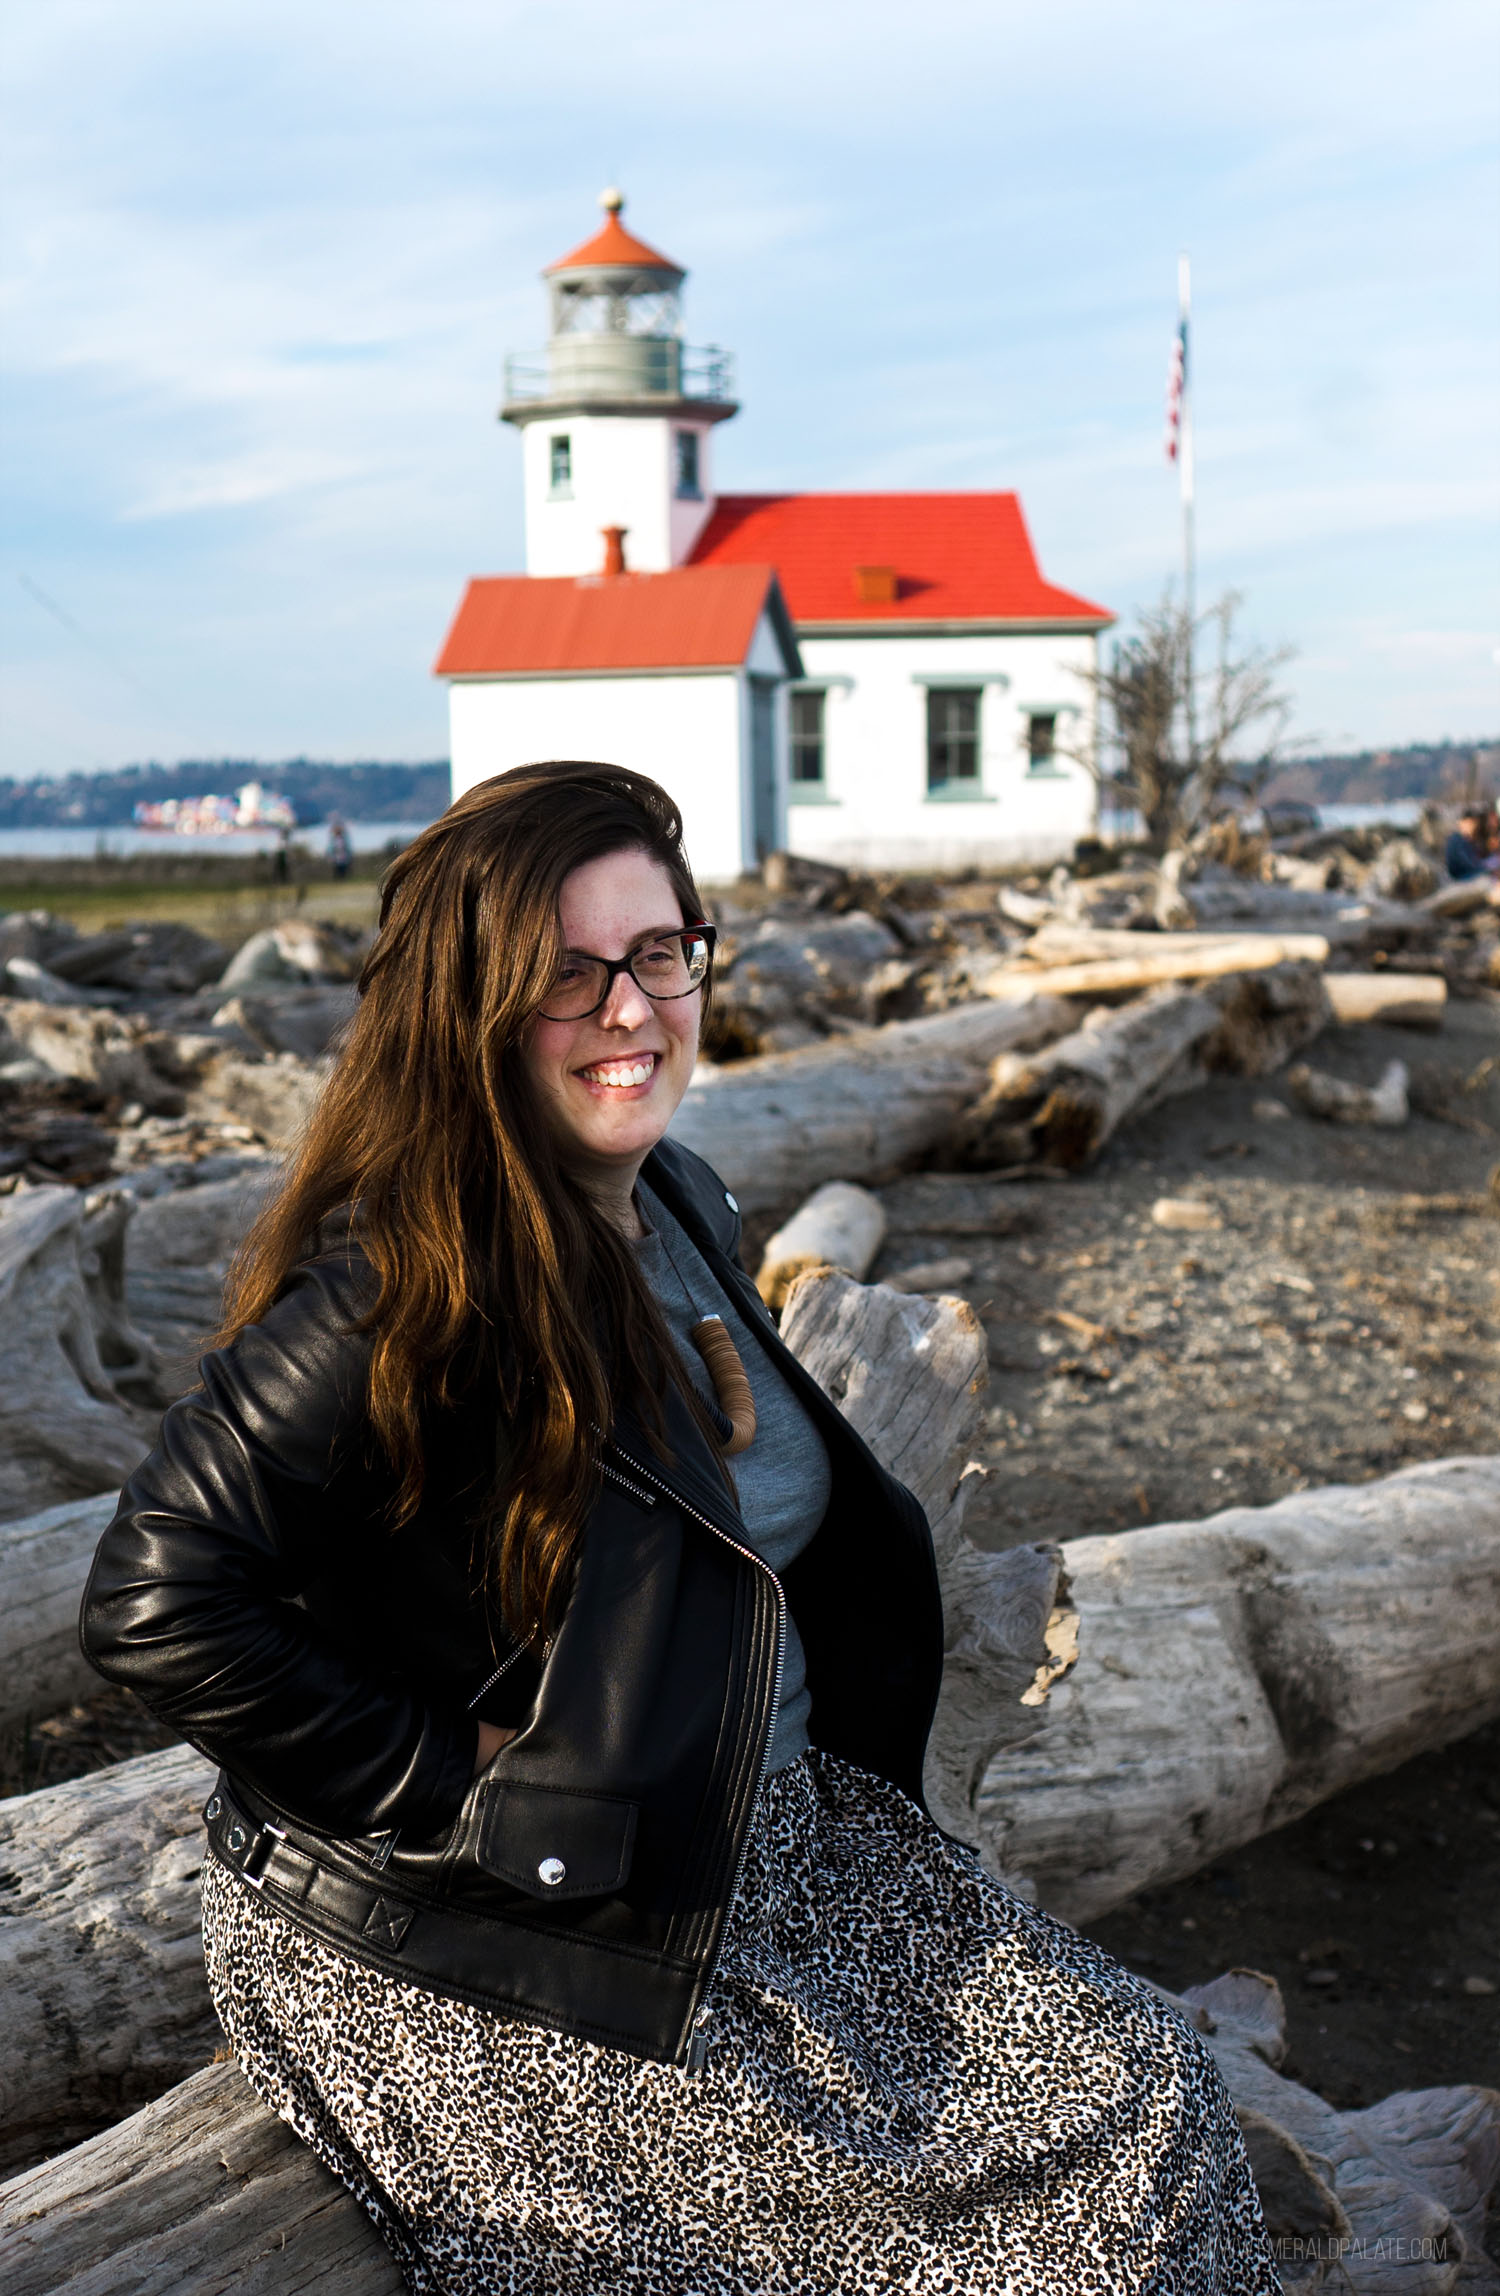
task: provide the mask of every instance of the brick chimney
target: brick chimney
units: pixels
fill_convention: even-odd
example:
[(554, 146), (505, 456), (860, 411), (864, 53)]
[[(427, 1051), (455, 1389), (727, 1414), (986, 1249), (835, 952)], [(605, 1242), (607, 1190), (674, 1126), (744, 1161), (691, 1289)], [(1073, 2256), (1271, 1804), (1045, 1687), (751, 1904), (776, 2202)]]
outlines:
[(612, 525), (601, 529), (605, 547), (604, 559), (602, 571), (605, 577), (623, 575), (627, 571), (625, 558), (624, 541), (628, 529), (622, 526)]

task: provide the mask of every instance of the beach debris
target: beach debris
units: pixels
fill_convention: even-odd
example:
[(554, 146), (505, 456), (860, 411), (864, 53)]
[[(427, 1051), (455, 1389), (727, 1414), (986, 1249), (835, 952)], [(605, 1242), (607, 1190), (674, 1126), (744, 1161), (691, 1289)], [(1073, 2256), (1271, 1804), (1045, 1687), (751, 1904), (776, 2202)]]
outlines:
[(1357, 1085), (1303, 1062), (1288, 1070), (1286, 1080), (1289, 1091), (1309, 1114), (1329, 1121), (1397, 1128), (1409, 1118), (1409, 1072), (1404, 1062), (1395, 1059), (1386, 1065), (1376, 1086)]

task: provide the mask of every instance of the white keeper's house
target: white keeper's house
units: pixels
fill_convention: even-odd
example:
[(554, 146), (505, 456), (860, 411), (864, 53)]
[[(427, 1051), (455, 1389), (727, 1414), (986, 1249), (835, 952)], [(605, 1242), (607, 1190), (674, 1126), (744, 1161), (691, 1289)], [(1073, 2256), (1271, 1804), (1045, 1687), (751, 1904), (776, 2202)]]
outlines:
[(654, 774), (682, 805), (690, 857), (703, 880), (726, 882), (776, 848), (860, 866), (914, 868), (1054, 861), (1096, 825), (1096, 783), (1072, 755), (1091, 741), (1090, 669), (1110, 612), (1043, 579), (1014, 492), (717, 495), (713, 473), (714, 430), (737, 412), (727, 355), (684, 345), (679, 315), (683, 270), (626, 230), (611, 191), (602, 230), (548, 269), (551, 337), (536, 361), (508, 360), (502, 417), (523, 434), (527, 573), (471, 580), (435, 667), (449, 681), (453, 791), (531, 759), (604, 758)]

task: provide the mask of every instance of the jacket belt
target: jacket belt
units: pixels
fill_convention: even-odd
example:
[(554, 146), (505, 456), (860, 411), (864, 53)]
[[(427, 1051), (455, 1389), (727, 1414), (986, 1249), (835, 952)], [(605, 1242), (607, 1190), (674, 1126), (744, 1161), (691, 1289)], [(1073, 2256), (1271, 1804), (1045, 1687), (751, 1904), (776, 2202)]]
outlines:
[(210, 1842), (218, 1859), (258, 1890), (270, 1885), (280, 1906), (315, 1915), (352, 1936), (365, 1938), (388, 1953), (400, 1950), (419, 1911), (398, 1898), (317, 1860), (290, 1840), (283, 1829), (267, 1819), (258, 1821), (242, 1808), (221, 1776), (203, 1811)]
[(375, 1872), (368, 1881), (320, 1858), (270, 1818), (253, 1816), (222, 1771), (203, 1811), (211, 1849), (218, 1860), (294, 1926), (390, 1976), (454, 1999), (664, 2062), (683, 2062), (683, 2041), (700, 1969), (692, 1961), (571, 1934), (518, 1916), (494, 1919), (466, 1910), (412, 1901), (384, 1886)]

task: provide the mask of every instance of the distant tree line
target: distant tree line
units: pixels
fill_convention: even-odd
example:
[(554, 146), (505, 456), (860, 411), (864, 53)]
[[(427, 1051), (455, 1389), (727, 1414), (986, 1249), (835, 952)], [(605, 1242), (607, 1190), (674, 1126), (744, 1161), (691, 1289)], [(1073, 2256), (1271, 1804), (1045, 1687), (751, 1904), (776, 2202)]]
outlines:
[(25, 780), (0, 777), (0, 829), (129, 826), (137, 802), (232, 794), (251, 779), (286, 797), (294, 806), (299, 824), (316, 825), (336, 813), (349, 820), (425, 823), (442, 811), (450, 800), (450, 769), (447, 759), (411, 764), (364, 763), (332, 764), (300, 759), (272, 765), (249, 759), (136, 764), (113, 770)]
[(1460, 742), (1444, 741), (1343, 754), (1306, 757), (1284, 762), (1263, 791), (1268, 799), (1299, 798), (1326, 804), (1382, 803), (1397, 799), (1429, 800), (1448, 805), (1479, 797), (1493, 797), (1500, 788), (1500, 741)]

